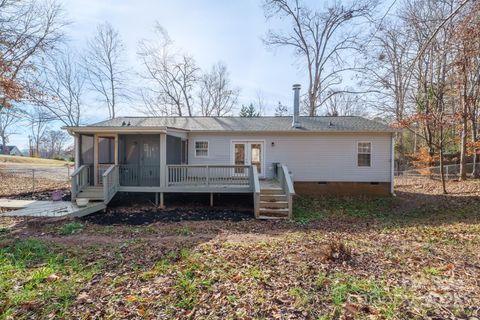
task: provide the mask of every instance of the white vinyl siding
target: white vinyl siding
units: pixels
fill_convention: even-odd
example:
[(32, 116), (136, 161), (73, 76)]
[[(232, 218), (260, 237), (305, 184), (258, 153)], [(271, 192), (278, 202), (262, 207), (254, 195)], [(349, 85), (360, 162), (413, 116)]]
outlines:
[[(264, 153), (265, 159), (265, 172), (267, 179), (273, 176), (273, 163), (278, 162), (286, 164), (292, 173), (294, 181), (381, 182), (389, 182), (391, 178), (391, 133), (374, 133), (370, 134), (358, 133), (353, 134), (341, 133), (300, 133), (270, 134), (214, 133), (190, 133), (188, 138), (192, 141), (209, 141), (208, 158), (198, 158), (190, 157), (189, 164), (231, 164), (232, 146), (232, 140), (260, 140), (265, 141)], [(358, 167), (357, 162), (358, 142), (365, 141), (370, 142), (372, 151), (370, 167)], [(189, 153), (194, 155), (196, 151), (193, 142), (189, 147)]]

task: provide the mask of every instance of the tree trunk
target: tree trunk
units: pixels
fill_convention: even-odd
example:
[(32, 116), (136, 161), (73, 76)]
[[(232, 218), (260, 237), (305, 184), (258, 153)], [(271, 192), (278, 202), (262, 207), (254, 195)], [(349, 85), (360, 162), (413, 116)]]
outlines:
[(2, 148), (3, 154), (7, 154), (6, 145), (6, 137), (2, 135), (1, 137), (2, 141)]
[(443, 194), (447, 194), (445, 177), (444, 160), (443, 143), (442, 144), (440, 147), (440, 171), (442, 187), (442, 192)]
[(478, 149), (476, 148), (477, 138), (477, 126), (475, 122), (475, 120), (473, 120), (472, 123), (472, 141), (474, 146), (473, 149), (473, 160), (472, 177), (475, 178), (480, 178), (480, 169), (479, 171), (477, 167), (478, 163)]
[[(466, 170), (467, 158), (467, 148), (468, 126), (468, 98), (466, 90), (466, 80), (464, 80), (463, 89), (463, 93), (460, 98), (462, 105), (462, 120), (461, 140), (460, 153), (460, 166), (459, 181), (466, 180), (467, 174)], [(464, 73), (465, 75), (465, 70), (462, 70)]]

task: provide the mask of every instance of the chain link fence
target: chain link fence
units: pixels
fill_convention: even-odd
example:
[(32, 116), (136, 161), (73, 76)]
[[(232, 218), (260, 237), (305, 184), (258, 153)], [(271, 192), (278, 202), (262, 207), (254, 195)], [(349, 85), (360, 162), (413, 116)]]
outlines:
[(70, 175), (73, 171), (73, 167), (68, 165), (62, 166), (46, 166), (16, 165), (2, 165), (0, 168), (0, 197), (6, 197), (21, 196), (24, 198), (30, 198), (35, 199), (40, 198), (48, 198), (48, 193), (54, 191), (68, 188), (70, 183)]
[[(441, 170), (440, 166), (436, 166), (430, 167), (416, 169), (412, 169), (403, 171), (396, 171), (395, 174), (396, 177), (426, 177), (434, 179), (440, 179), (440, 174)], [(445, 165), (444, 168), (445, 178), (448, 180), (452, 180), (460, 178), (460, 164), (453, 164), (451, 165)], [(466, 164), (466, 169), (467, 177), (471, 178), (476, 177), (480, 174), (480, 163), (475, 164), (471, 163)]]

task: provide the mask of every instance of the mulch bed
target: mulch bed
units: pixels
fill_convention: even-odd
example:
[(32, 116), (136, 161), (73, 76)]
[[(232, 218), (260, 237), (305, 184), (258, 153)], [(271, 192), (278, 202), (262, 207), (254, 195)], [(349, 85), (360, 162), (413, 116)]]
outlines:
[(202, 207), (190, 208), (157, 209), (142, 209), (138, 210), (126, 208), (118, 208), (108, 209), (106, 213), (99, 212), (82, 218), (83, 221), (101, 225), (143, 225), (158, 222), (200, 221), (220, 220), (231, 221), (239, 221), (253, 219), (254, 217), (253, 212), (248, 210), (234, 210)]

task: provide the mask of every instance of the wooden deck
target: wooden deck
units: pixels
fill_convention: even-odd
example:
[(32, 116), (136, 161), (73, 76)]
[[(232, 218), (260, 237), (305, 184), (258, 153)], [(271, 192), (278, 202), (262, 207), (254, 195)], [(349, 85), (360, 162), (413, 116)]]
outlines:
[(72, 202), (58, 201), (21, 200), (0, 199), (0, 208), (17, 209), (17, 210), (7, 212), (3, 214), (3, 216), (18, 217), (80, 217), (105, 209), (106, 207), (105, 203), (91, 202), (85, 207), (79, 207)]
[[(218, 165), (168, 165), (163, 169), (153, 171), (148, 168), (144, 173), (142, 169), (132, 170), (122, 169), (122, 165), (112, 165), (102, 173), (101, 179), (96, 179), (103, 183), (100, 185), (92, 186), (89, 180), (90, 175), (88, 166), (80, 166), (72, 175), (72, 200), (82, 198), (91, 201), (99, 201), (106, 206), (117, 192), (149, 192), (156, 193), (156, 200), (160, 195), (160, 207), (164, 206), (163, 193), (211, 193), (211, 203), (214, 193), (252, 193), (254, 197), (255, 217), (263, 219), (291, 218), (292, 209), (292, 198), (294, 194), (293, 185), (286, 166), (281, 166), (278, 180), (259, 180), (256, 166)], [(157, 172), (164, 172), (166, 176), (157, 176)], [(147, 185), (138, 185), (143, 181), (148, 181)], [(147, 177), (149, 173), (154, 177)], [(126, 180), (128, 185), (123, 185)]]

